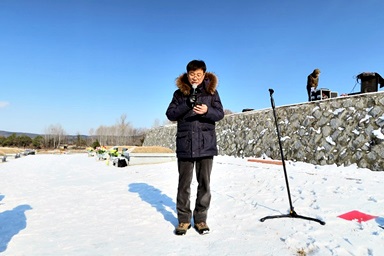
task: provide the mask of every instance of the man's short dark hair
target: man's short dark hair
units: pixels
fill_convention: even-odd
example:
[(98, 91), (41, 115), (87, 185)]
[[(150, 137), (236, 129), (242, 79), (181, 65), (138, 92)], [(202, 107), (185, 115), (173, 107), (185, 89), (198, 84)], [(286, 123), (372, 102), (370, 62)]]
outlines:
[(194, 71), (200, 69), (202, 69), (204, 72), (205, 74), (206, 70), (206, 65), (204, 61), (200, 60), (193, 60), (189, 62), (186, 67), (187, 71), (187, 72)]

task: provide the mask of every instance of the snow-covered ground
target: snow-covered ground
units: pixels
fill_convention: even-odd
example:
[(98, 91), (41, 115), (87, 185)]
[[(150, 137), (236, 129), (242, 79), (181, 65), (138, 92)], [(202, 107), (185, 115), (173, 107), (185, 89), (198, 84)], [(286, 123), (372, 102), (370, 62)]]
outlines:
[[(262, 217), (289, 213), (290, 206), (282, 166), (251, 162), (244, 159), (223, 156), (215, 157), (211, 183), (212, 199), (208, 220), (211, 231), (209, 235), (200, 235), (191, 228), (184, 237), (173, 234), (176, 223), (175, 200), (178, 174), (175, 161), (157, 164), (133, 165), (123, 168), (114, 167), (83, 154), (41, 155), (27, 156), (0, 164), (0, 255), (23, 255), (221, 255), (384, 255), (384, 229), (379, 226), (384, 224), (384, 195), (383, 190), (384, 172), (375, 172), (355, 167), (317, 166), (309, 164), (286, 161), (292, 203), (297, 214), (325, 221), (325, 225), (298, 218), (269, 219), (259, 222)], [(350, 221), (337, 216), (356, 210), (374, 216), (366, 221), (357, 215)], [(193, 181), (191, 198), (194, 203), (197, 183)]]

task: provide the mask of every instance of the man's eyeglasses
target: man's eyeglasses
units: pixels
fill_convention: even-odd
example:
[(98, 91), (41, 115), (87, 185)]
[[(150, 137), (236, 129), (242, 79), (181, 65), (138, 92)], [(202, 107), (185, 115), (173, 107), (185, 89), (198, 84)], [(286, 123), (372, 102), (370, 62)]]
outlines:
[(193, 77), (202, 78), (204, 75), (204, 73), (199, 73), (189, 72), (188, 75), (189, 77)]

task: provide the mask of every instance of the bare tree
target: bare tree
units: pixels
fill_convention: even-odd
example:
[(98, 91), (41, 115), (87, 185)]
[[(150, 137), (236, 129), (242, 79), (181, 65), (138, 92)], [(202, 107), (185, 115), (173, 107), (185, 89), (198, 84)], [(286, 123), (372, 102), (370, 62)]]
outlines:
[(95, 132), (93, 128), (91, 128), (88, 133), (89, 135), (89, 137), (87, 141), (87, 143), (89, 146), (92, 142), (93, 141)]
[(172, 124), (176, 124), (178, 122), (176, 121), (171, 121), (167, 119), (163, 121), (163, 126)]
[(107, 146), (108, 145), (130, 145), (135, 142), (140, 140), (136, 139), (137, 135), (135, 135), (136, 129), (133, 128), (129, 122), (127, 122), (127, 118), (126, 114), (122, 114), (118, 120), (117, 120), (115, 125), (111, 126), (102, 126), (98, 127), (94, 133), (95, 136), (101, 145)]
[(46, 129), (44, 138), (45, 140), (45, 145), (49, 147), (58, 148), (60, 145), (66, 134), (64, 130), (60, 124), (55, 124), (57, 125), (51, 125)]
[(155, 128), (160, 126), (160, 121), (157, 117), (154, 121), (153, 126), (152, 124), (152, 128)]
[(126, 138), (128, 127), (128, 125), (130, 124), (126, 123), (126, 114), (122, 114), (119, 121), (117, 121), (116, 126), (116, 135), (117, 139), (116, 144), (119, 145), (124, 145)]
[(96, 130), (96, 133), (95, 134), (101, 146), (102, 145), (108, 145), (106, 144), (107, 142), (107, 127), (103, 126), (99, 126)]

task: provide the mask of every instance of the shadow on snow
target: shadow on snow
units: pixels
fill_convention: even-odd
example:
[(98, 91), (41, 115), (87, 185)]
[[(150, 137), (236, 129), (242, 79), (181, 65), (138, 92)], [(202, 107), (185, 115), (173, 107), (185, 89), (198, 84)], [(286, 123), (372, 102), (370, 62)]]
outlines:
[[(0, 212), (0, 253), (6, 251), (8, 244), (14, 236), (20, 232), (21, 230), (25, 229), (27, 225), (25, 212), (32, 209), (32, 207), (28, 205), (19, 205), (13, 209), (2, 212)], [(5, 197), (0, 195), (0, 201)]]
[[(152, 186), (145, 183), (132, 183), (128, 186), (130, 192), (138, 193), (141, 199), (149, 204), (162, 214), (165, 220), (170, 222), (174, 226), (178, 224), (178, 221), (174, 214), (176, 214), (176, 205), (170, 197), (164, 194), (158, 189)], [(166, 209), (172, 209), (172, 212)]]

